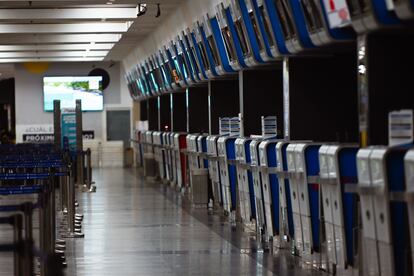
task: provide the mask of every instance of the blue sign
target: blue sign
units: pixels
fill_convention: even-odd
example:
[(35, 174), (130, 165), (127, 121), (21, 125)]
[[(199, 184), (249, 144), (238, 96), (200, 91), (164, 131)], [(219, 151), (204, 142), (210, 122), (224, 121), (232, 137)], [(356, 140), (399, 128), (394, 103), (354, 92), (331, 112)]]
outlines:
[(67, 145), (70, 151), (76, 152), (76, 114), (74, 113), (62, 113), (61, 118), (62, 143), (62, 145), (65, 145), (66, 140), (67, 141)]

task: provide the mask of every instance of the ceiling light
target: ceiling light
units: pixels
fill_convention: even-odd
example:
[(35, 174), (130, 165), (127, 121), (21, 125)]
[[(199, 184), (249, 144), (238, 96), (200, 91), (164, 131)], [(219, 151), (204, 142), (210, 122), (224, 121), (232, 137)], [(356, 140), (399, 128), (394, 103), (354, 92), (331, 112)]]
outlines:
[(108, 5), (112, 5), (114, 3), (110, 2), (105, 3)]
[(138, 11), (137, 16), (141, 16), (145, 14), (147, 10), (147, 4), (143, 4), (139, 3), (137, 9), (138, 7)]

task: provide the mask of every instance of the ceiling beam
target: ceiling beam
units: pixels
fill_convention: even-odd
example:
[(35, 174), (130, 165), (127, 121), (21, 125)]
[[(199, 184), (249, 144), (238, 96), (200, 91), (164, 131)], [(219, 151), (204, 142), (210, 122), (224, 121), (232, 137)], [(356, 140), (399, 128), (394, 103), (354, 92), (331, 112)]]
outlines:
[(28, 51), (63, 51), (84, 50), (88, 49), (93, 50), (110, 50), (115, 45), (112, 43), (84, 43), (80, 44), (53, 44), (31, 45), (0, 45), (0, 52), (7, 52)]
[(137, 7), (133, 8), (64, 8), (42, 9), (0, 9), (0, 20), (47, 20), (51, 19), (66, 20), (90, 20), (113, 19), (133, 19), (137, 18)]
[(48, 33), (52, 34), (57, 33), (122, 33), (127, 32), (131, 25), (131, 21), (127, 22), (117, 23), (109, 23), (105, 22), (97, 23), (81, 23), (59, 24), (0, 24), (0, 34), (23, 34), (44, 33)]
[(102, 61), (103, 57), (90, 57), (82, 58), (84, 57), (80, 58), (24, 58), (4, 59), (0, 59), (0, 63), (12, 63), (31, 62), (79, 62), (98, 61)]
[(108, 51), (66, 51), (58, 52), (54, 51), (48, 52), (42, 52), (31, 51), (27, 52), (0, 52), (0, 59), (5, 58), (9, 59), (12, 58), (28, 58), (49, 57), (104, 57), (107, 55)]
[(69, 44), (82, 43), (88, 43), (92, 42), (101, 43), (115, 43), (119, 41), (122, 36), (121, 34), (56, 34), (52, 35), (44, 34), (18, 34), (14, 35), (7, 35), (0, 36), (0, 44), (8, 45), (17, 44), (44, 44), (65, 43)]

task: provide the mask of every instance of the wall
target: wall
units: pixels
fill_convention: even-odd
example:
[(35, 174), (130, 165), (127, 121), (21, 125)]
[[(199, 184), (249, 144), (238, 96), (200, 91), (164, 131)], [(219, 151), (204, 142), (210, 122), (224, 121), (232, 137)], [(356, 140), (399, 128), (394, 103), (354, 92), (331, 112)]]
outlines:
[(123, 67), (128, 71), (136, 65), (137, 63), (142, 61), (157, 51), (164, 45), (168, 45), (168, 43), (184, 30), (189, 27), (192, 28), (193, 25), (197, 20), (202, 21), (202, 17), (207, 14), (212, 15), (216, 13), (216, 6), (222, 2), (230, 2), (230, 0), (186, 0), (167, 18), (131, 52), (123, 61)]
[(15, 79), (16, 111), (16, 134), (17, 142), (21, 142), (22, 138), (21, 130), (21, 126), (28, 125), (49, 125), (53, 124), (53, 113), (43, 111), (43, 76), (82, 76), (87, 75), (94, 68), (102, 68), (108, 71), (111, 81), (107, 89), (104, 90), (104, 112), (83, 112), (83, 126), (84, 130), (95, 130), (95, 138), (99, 139), (106, 140), (106, 115), (105, 110), (127, 109), (131, 111), (132, 103), (124, 78), (124, 72), (119, 63), (115, 63), (112, 67), (109, 62), (87, 62), (79, 63), (76, 62), (72, 63), (50, 63), (49, 68), (44, 72), (40, 74), (30, 72), (21, 64), (16, 64), (14, 73)]

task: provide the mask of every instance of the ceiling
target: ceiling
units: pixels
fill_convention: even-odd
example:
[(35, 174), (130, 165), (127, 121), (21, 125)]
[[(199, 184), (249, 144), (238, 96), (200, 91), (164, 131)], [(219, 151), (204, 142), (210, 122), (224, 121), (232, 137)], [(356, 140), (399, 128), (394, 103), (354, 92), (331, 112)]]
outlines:
[[(32, 61), (74, 61), (121, 60), (167, 17), (184, 0), (143, 0), (147, 6), (146, 14), (137, 17), (139, 0), (81, 0), (75, 1), (61, 0), (47, 1), (43, 0), (23, 1), (8, 1), (0, 0), (0, 63), (8, 63)], [(160, 3), (161, 16), (157, 18), (157, 3)]]

